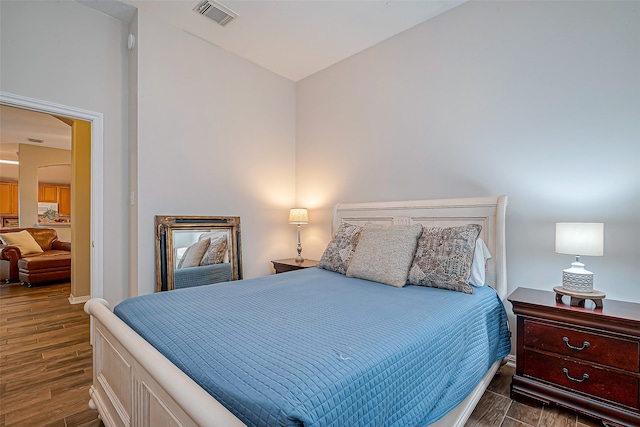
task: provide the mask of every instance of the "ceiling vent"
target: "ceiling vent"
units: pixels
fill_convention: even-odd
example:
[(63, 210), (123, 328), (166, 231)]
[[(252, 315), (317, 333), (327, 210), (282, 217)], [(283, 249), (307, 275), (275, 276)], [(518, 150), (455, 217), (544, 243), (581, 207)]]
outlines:
[(203, 0), (192, 10), (214, 21), (223, 26), (224, 26), (239, 16), (238, 14), (234, 12), (222, 5), (212, 0)]

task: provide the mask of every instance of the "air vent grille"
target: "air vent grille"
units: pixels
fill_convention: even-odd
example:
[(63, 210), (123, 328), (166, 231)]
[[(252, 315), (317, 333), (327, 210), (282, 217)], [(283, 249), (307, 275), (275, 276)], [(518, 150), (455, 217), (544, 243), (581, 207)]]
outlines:
[(203, 0), (192, 10), (216, 22), (222, 26), (226, 25), (233, 20), (238, 17), (238, 14), (234, 12), (222, 5), (212, 0)]

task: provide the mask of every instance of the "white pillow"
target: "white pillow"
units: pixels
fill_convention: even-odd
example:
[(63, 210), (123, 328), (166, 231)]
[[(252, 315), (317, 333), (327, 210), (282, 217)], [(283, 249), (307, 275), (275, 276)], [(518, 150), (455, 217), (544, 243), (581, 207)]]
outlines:
[(471, 275), (469, 281), (470, 284), (477, 287), (482, 287), (485, 283), (485, 279), (486, 261), (492, 257), (492, 256), (488, 248), (482, 239), (478, 238), (476, 241), (474, 256), (471, 269)]
[(210, 239), (207, 239), (198, 241), (187, 248), (184, 254), (177, 265), (176, 269), (186, 268), (199, 266), (202, 259), (210, 244)]

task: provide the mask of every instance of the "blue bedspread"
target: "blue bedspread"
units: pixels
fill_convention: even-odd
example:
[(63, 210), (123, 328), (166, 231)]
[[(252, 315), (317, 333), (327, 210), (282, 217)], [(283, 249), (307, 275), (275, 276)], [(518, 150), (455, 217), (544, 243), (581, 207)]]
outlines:
[(415, 286), (396, 288), (314, 268), (261, 278), (223, 283), (132, 298), (117, 305), (114, 311), (117, 315), (246, 424), (252, 426), (424, 426), (439, 419), (466, 397), (494, 361), (507, 355), (510, 349), (506, 312), (496, 293), (490, 287), (475, 288), (472, 294)]

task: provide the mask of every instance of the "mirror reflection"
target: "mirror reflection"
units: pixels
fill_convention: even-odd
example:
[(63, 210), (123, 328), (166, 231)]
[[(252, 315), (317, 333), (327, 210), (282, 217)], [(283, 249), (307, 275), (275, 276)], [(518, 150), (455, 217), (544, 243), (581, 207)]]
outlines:
[(240, 221), (240, 217), (198, 217), (156, 216), (156, 261), (157, 291), (163, 291), (197, 286), (233, 280), (242, 279)]

